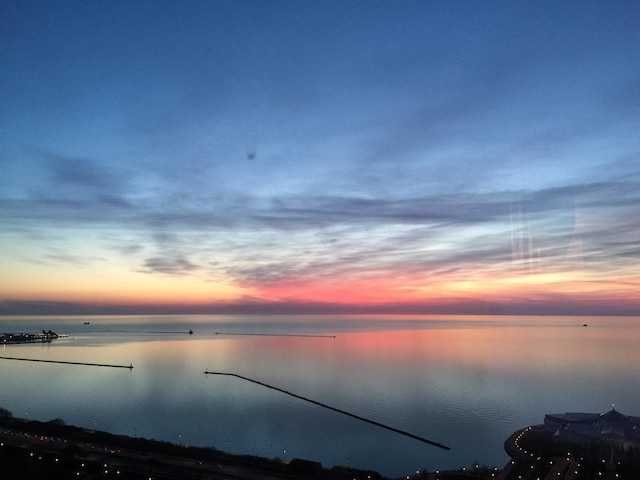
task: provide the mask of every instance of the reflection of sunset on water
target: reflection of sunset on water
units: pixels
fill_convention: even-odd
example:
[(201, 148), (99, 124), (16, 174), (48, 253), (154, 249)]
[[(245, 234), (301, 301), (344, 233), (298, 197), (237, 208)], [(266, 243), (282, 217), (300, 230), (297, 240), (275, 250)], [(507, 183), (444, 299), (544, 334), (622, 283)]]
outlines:
[[(488, 463), (504, 464), (503, 440), (521, 425), (538, 421), (542, 412), (569, 410), (599, 411), (613, 400), (628, 412), (636, 402), (638, 375), (638, 317), (467, 316), (290, 316), (188, 316), (72, 317), (37, 317), (26, 319), (2, 318), (4, 329), (48, 327), (71, 335), (46, 345), (19, 345), (3, 348), (3, 355), (51, 360), (134, 365), (132, 370), (2, 360), (3, 407), (34, 419), (62, 418), (68, 423), (120, 433), (175, 441), (179, 434), (183, 443), (227, 448), (230, 440), (233, 451), (274, 457), (285, 443), (288, 453), (332, 465), (342, 463), (346, 451), (354, 465), (387, 469), (396, 475), (422, 464), (457, 467), (463, 457), (467, 465), (481, 456)], [(451, 446), (455, 458), (430, 454), (426, 461), (424, 448), (340, 417), (281, 393), (235, 379), (205, 375), (205, 370), (238, 374)], [(33, 395), (33, 385), (46, 386)]]

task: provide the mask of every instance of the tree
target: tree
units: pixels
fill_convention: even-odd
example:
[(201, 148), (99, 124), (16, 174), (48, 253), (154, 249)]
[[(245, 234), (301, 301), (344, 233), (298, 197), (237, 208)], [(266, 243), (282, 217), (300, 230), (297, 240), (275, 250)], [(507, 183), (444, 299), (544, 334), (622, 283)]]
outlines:
[(13, 416), (12, 412), (4, 408), (0, 407), (0, 418), (13, 418)]

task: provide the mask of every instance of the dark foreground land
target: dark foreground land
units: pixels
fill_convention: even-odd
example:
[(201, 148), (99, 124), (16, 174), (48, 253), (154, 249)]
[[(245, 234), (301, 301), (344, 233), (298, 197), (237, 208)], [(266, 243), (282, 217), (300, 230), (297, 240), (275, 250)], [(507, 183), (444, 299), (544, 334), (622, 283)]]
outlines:
[[(192, 447), (139, 438), (117, 435), (65, 425), (60, 419), (49, 422), (30, 421), (15, 418), (0, 411), (0, 480), (79, 479), (188, 480), (194, 479), (237, 480), (290, 480), (301, 479), (324, 480), (385, 480), (376, 472), (338, 466), (326, 469), (318, 462), (296, 459), (287, 462), (248, 455), (234, 455), (211, 448)], [(436, 473), (419, 472), (411, 478), (425, 480), (436, 478), (444, 480), (461, 479), (482, 479), (495, 478), (496, 471), (488, 472), (477, 471)]]
[(316, 462), (294, 459), (287, 463), (253, 456), (227, 454), (212, 448), (189, 447), (163, 442), (117, 435), (65, 425), (60, 422), (38, 422), (2, 417), (0, 421), (0, 479), (69, 479), (73, 478), (92, 479), (116, 478), (121, 479), (242, 479), (248, 480), (310, 478), (333, 480), (382, 480), (376, 472), (337, 467), (326, 469)]
[[(0, 480), (79, 479), (186, 480), (295, 480), (299, 479), (320, 480), (386, 480), (377, 472), (338, 466), (326, 469), (319, 462), (297, 459), (286, 461), (247, 455), (238, 455), (222, 452), (214, 448), (202, 448), (113, 434), (66, 425), (60, 420), (45, 422), (17, 419), (0, 407)], [(397, 480), (583, 480), (600, 479), (609, 480), (640, 480), (640, 464), (636, 457), (636, 449), (629, 449), (627, 453), (633, 457), (624, 462), (605, 460), (602, 456), (608, 444), (577, 447), (555, 441), (552, 433), (542, 426), (534, 426), (515, 432), (504, 444), (513, 460), (503, 470), (478, 466), (447, 472), (433, 472), (421, 471)]]

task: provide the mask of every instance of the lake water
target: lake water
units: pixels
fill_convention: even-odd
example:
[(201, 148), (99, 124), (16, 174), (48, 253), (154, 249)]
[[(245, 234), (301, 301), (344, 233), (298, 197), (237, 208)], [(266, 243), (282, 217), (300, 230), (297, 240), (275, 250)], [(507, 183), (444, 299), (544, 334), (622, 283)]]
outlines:
[[(125, 434), (288, 460), (296, 457), (319, 461), (325, 466), (342, 465), (375, 470), (389, 477), (399, 477), (423, 468), (431, 471), (480, 464), (502, 467), (508, 459), (502, 444), (512, 432), (526, 425), (542, 423), (545, 414), (572, 411), (605, 412), (614, 404), (623, 413), (640, 415), (640, 317), (484, 317), (240, 316), (68, 317), (0, 318), (0, 332), (37, 332), (47, 328), (70, 336), (48, 344), (0, 345), (1, 356), (65, 361), (133, 365), (133, 370), (110, 368), (0, 360), (0, 405), (19, 417), (47, 421), (58, 417), (70, 424)], [(205, 370), (239, 374), (452, 447), (446, 451), (237, 378), (204, 374)]]

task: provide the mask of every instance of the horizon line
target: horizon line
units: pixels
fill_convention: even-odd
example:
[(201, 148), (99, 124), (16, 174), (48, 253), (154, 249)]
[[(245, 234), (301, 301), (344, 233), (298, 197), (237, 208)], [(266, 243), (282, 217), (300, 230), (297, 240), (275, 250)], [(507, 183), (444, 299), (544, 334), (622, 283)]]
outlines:
[(294, 302), (263, 302), (196, 305), (161, 304), (104, 304), (79, 302), (0, 300), (0, 316), (45, 315), (223, 315), (237, 314), (242, 315), (477, 315), (576, 316), (640, 316), (640, 309), (634, 305), (613, 307), (609, 305), (596, 303), (586, 304), (568, 303), (551, 305), (531, 302), (511, 303), (484, 303), (464, 302), (432, 305), (412, 303), (392, 303), (371, 305), (310, 302), (306, 303)]

